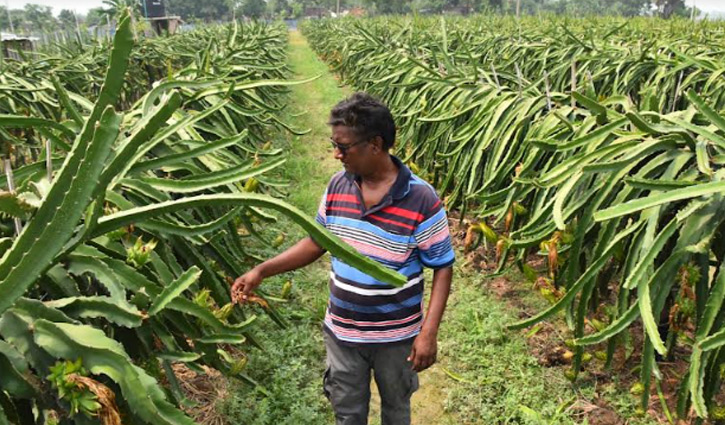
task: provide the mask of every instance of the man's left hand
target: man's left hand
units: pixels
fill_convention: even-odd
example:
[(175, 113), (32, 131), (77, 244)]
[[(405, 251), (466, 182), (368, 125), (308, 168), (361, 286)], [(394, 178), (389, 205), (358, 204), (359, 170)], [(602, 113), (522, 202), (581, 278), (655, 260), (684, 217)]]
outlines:
[(410, 355), (407, 360), (411, 362), (413, 370), (420, 372), (428, 368), (436, 362), (437, 348), (437, 339), (435, 336), (422, 333), (415, 338)]

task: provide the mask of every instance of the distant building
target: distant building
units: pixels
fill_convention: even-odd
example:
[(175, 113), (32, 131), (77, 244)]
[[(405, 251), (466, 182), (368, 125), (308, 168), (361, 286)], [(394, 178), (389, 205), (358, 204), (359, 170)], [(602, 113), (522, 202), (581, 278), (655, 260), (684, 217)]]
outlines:
[(307, 18), (323, 18), (331, 16), (331, 11), (323, 7), (306, 7), (302, 15)]
[(365, 9), (360, 7), (353, 7), (347, 11), (349, 16), (360, 17), (365, 17), (367, 13)]
[(175, 34), (180, 27), (184, 24), (183, 20), (178, 16), (166, 16), (160, 17), (147, 18), (153, 30), (156, 35), (168, 34), (170, 35)]
[(464, 5), (460, 5), (462, 6), (457, 6), (444, 8), (443, 12), (444, 14), (461, 15), (467, 15), (473, 13), (474, 11), (473, 7)]
[(4, 57), (19, 60), (23, 59), (22, 58), (19, 52), (24, 51), (32, 52), (34, 49), (34, 43), (39, 39), (36, 37), (28, 37), (20, 36), (10, 33), (1, 33), (0, 37), (2, 45), (2, 53)]

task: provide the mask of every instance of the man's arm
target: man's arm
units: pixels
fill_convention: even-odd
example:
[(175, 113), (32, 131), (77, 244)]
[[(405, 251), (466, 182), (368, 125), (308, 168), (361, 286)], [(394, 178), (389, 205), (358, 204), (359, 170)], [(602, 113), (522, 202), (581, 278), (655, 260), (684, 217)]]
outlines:
[(437, 337), (438, 331), (445, 309), (451, 286), (452, 278), (452, 266), (434, 270), (430, 301), (429, 300), (426, 316), (420, 333), (416, 338), (413, 344), (412, 350), (408, 360), (412, 362), (412, 368), (418, 372), (426, 369), (436, 362), (437, 350)]
[[(326, 251), (310, 237), (306, 237), (285, 251), (274, 257), (258, 265), (251, 270), (236, 279), (231, 289), (232, 300), (245, 302), (251, 291), (261, 284), (263, 279), (285, 272), (295, 270), (303, 267), (313, 262), (321, 257)], [(241, 293), (241, 297), (237, 294)]]

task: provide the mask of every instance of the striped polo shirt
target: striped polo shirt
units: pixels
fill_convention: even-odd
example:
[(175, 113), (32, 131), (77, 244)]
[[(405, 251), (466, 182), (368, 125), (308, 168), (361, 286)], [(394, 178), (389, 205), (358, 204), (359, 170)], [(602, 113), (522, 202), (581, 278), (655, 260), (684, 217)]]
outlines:
[(316, 221), (364, 255), (406, 276), (408, 282), (400, 288), (381, 282), (333, 257), (330, 278), (330, 295), (324, 321), (324, 329), (341, 342), (351, 344), (388, 343), (406, 340), (419, 334), (423, 322), (424, 266), (435, 269), (452, 266), (454, 258), (446, 213), (433, 187), (411, 172), (398, 158), (391, 156), (399, 171), (397, 178), (387, 195), (376, 205), (366, 210), (361, 191), (359, 178), (348, 172), (340, 172), (333, 176), (321, 201)]

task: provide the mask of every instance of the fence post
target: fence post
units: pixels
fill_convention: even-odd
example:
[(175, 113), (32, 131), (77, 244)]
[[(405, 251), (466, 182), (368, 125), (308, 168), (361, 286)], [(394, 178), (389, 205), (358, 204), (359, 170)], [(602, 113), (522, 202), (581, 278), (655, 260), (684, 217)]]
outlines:
[[(10, 158), (6, 157), (4, 160), (4, 169), (8, 183), (8, 188), (9, 192), (14, 192), (15, 188)], [(15, 217), (14, 220), (14, 224), (15, 228), (16, 236), (20, 234), (22, 230), (22, 224), (19, 218)]]
[(492, 62), (491, 64), (491, 68), (495, 83), (496, 83), (498, 89), (501, 89), (501, 87), (496, 70)]
[(550, 88), (550, 84), (549, 80), (548, 73), (547, 71), (544, 71), (545, 91), (546, 94), (548, 111), (552, 111), (552, 105)]
[(576, 75), (577, 71), (576, 60), (574, 59), (572, 60), (571, 69), (571, 106), (573, 110), (576, 106), (576, 102), (574, 97), (573, 96), (573, 92), (575, 92), (577, 88), (577, 79)]
[(52, 161), (51, 143), (49, 139), (48, 138), (45, 142), (46, 156), (46, 164), (47, 178), (49, 182), (52, 182), (52, 170), (53, 166)]

